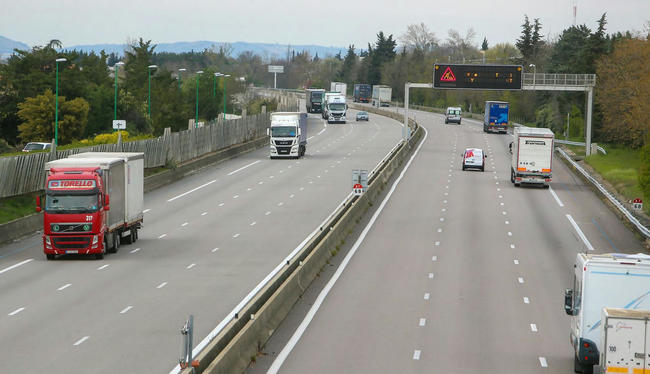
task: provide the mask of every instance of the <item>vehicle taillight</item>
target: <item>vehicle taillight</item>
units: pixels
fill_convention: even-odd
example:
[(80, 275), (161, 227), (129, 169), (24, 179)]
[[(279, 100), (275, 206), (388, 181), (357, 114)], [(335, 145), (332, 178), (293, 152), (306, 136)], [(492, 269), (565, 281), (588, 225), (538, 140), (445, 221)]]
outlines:
[(583, 342), (583, 346), (586, 348), (589, 348), (590, 344), (586, 342), (584, 344)]

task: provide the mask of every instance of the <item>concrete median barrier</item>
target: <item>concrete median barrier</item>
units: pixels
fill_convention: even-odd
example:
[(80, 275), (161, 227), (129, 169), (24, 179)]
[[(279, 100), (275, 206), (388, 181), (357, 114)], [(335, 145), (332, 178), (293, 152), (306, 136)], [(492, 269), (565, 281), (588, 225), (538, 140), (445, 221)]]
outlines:
[[(361, 197), (349, 197), (324, 225), (320, 227), (320, 232), (311, 239), (292, 259), (287, 261), (286, 267), (275, 275), (241, 310), (237, 317), (229, 322), (199, 354), (195, 359), (199, 361), (198, 373), (240, 373), (244, 371), (287, 315), (295, 303), (305, 291), (361, 218), (379, 198), (390, 179), (416, 147), (423, 135), (423, 130), (419, 128), (415, 122), (410, 123), (416, 129), (408, 142), (402, 143), (376, 168), (367, 191)], [(375, 113), (399, 120), (399, 115), (381, 110)], [(182, 374), (190, 374), (192, 370), (186, 369)]]

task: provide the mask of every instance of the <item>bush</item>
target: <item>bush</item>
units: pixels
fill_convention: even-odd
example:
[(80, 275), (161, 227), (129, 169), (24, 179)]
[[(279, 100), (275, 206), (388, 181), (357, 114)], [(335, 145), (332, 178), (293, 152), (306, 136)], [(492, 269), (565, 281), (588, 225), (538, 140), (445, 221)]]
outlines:
[[(93, 142), (95, 145), (100, 144), (112, 144), (117, 143), (118, 137), (118, 132), (114, 132), (112, 133), (108, 133), (100, 134), (94, 137)], [(122, 136), (122, 140), (123, 142), (127, 141), (129, 137), (129, 133), (126, 131), (121, 131)]]
[(16, 150), (16, 149), (8, 144), (8, 142), (3, 139), (0, 139), (0, 154), (4, 153), (15, 152)]
[(650, 199), (650, 136), (646, 136), (645, 144), (642, 148), (641, 153), (641, 163), (638, 176), (638, 181), (644, 196), (646, 199)]

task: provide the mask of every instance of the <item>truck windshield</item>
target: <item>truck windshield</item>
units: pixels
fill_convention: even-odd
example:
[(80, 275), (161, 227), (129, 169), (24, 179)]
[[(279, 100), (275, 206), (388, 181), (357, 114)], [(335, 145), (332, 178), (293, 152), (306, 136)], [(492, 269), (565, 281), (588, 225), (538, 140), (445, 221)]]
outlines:
[(345, 104), (341, 103), (332, 103), (334, 104), (329, 104), (329, 110), (336, 111), (344, 111), (345, 109)]
[(320, 102), (322, 99), (322, 93), (320, 92), (315, 92), (311, 94), (311, 98), (312, 102)]
[(279, 126), (275, 127), (271, 127), (271, 136), (274, 137), (295, 137), (296, 135), (296, 127), (292, 126)]
[(98, 209), (98, 197), (97, 193), (92, 195), (46, 195), (45, 211), (49, 213), (87, 213), (96, 212)]

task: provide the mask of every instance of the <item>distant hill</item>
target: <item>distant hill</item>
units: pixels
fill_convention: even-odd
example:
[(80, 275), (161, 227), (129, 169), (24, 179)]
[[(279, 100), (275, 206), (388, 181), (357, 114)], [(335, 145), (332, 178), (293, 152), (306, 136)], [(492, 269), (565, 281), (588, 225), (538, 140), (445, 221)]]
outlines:
[[(285, 57), (289, 46), (282, 44), (260, 43), (238, 42), (228, 43), (232, 48), (232, 54), (235, 58), (244, 52), (250, 51), (263, 57)], [(218, 49), (223, 43), (212, 41), (197, 41), (193, 42), (158, 43), (155, 52), (161, 52), (180, 53), (193, 51), (198, 52), (214, 47)], [(310, 45), (290, 45), (291, 50), (298, 52), (307, 51), (313, 56), (317, 53), (321, 57), (336, 55), (339, 51), (344, 55), (347, 49), (342, 47)], [(124, 44), (97, 44), (93, 45), (77, 45), (66, 47), (65, 49), (74, 49), (87, 52), (93, 51), (97, 53), (103, 50), (109, 53), (116, 53), (122, 55), (124, 48)]]
[(14, 48), (21, 49), (27, 49), (31, 48), (28, 45), (21, 42), (12, 40), (6, 37), (0, 36), (0, 59), (7, 57), (13, 53)]
[[(310, 45), (293, 45), (265, 43), (238, 42), (228, 43), (232, 48), (232, 54), (235, 58), (244, 52), (250, 51), (264, 58), (280, 58), (286, 56), (288, 48), (296, 52), (308, 51), (314, 57), (317, 53), (319, 57), (333, 56), (340, 52), (345, 55), (347, 48), (342, 47)], [(197, 41), (191, 42), (158, 43), (155, 52), (161, 52), (180, 53), (193, 51), (198, 52), (214, 47), (217, 49), (224, 43), (212, 41)], [(125, 44), (93, 44), (91, 45), (79, 45), (67, 46), (63, 49), (98, 53), (102, 50), (108, 53), (115, 53), (123, 56)], [(31, 48), (26, 44), (0, 36), (0, 58), (6, 58), (12, 53), (14, 48), (25, 49)]]

